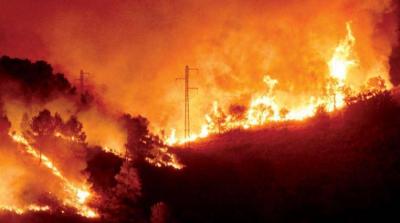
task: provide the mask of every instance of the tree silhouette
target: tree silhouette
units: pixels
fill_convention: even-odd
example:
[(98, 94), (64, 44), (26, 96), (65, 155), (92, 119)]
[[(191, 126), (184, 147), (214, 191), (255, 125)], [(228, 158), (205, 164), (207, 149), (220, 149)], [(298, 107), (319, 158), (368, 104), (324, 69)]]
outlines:
[(247, 109), (246, 106), (235, 104), (231, 104), (229, 108), (229, 114), (233, 117), (231, 118), (235, 121), (243, 120), (245, 118), (245, 114)]
[(127, 140), (126, 147), (129, 153), (128, 155), (132, 157), (136, 157), (140, 159), (144, 158), (149, 151), (149, 150), (153, 148), (153, 138), (148, 129), (149, 123), (147, 119), (141, 116), (133, 117), (128, 114), (124, 114), (121, 119), (123, 125), (127, 132)]
[[(34, 98), (38, 99), (42, 101), (46, 101), (60, 94), (65, 95), (73, 95), (76, 93), (76, 89), (71, 84), (62, 73), (54, 73), (52, 66), (44, 61), (38, 61), (33, 63), (29, 60), (25, 60), (4, 56), (0, 58), (0, 80), (6, 82), (13, 82), (19, 84), (19, 91), (17, 92), (18, 96), (22, 96), (25, 100), (30, 101)], [(0, 87), (4, 90), (11, 88), (7, 84)]]
[(84, 142), (86, 138), (86, 134), (83, 131), (83, 126), (81, 122), (79, 122), (76, 116), (71, 116), (69, 120), (64, 124), (62, 125), (61, 130), (62, 134), (69, 137), (73, 137), (77, 140), (81, 142)]
[(51, 114), (49, 110), (45, 109), (32, 119), (31, 128), (33, 132), (33, 134), (40, 137), (52, 135), (56, 132), (55, 131), (60, 129), (63, 123), (61, 117), (57, 114), (54, 115), (54, 118)]

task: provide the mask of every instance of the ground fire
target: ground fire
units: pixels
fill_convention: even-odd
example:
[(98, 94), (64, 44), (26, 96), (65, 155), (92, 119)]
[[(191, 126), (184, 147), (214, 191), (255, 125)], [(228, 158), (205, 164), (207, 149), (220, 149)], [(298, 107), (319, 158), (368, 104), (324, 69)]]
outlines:
[(79, 223), (166, 222), (380, 222), (398, 221), (400, 174), (400, 4), (393, 0), (378, 1), (374, 0), (290, 1), (280, 2), (271, 0), (259, 1), (140, 1), (107, 3), (74, 1), (68, 2), (19, 0), (11, 2), (0, 2), (0, 167), (0, 223), (75, 222)]
[[(266, 94), (259, 97), (253, 98), (247, 107), (242, 107), (248, 110), (239, 111), (243, 114), (232, 114), (224, 112), (219, 106), (217, 100), (213, 105), (211, 113), (205, 115), (206, 124), (202, 125), (200, 134), (191, 134), (188, 138), (176, 139), (176, 130), (172, 129), (170, 136), (164, 140), (170, 145), (179, 144), (183, 144), (188, 141), (194, 141), (199, 138), (204, 138), (212, 134), (223, 132), (238, 128), (242, 128), (247, 129), (256, 126), (260, 126), (270, 122), (281, 122), (291, 120), (302, 120), (314, 116), (319, 108), (326, 109), (327, 112), (332, 112), (345, 106), (345, 100), (355, 96), (363, 91), (372, 91), (376, 90), (381, 91), (386, 89), (386, 84), (388, 81), (379, 76), (371, 78), (368, 85), (354, 87), (347, 83), (346, 80), (350, 68), (358, 64), (353, 58), (352, 51), (356, 40), (352, 33), (350, 22), (345, 25), (347, 33), (346, 37), (340, 41), (334, 50), (332, 57), (327, 63), (329, 70), (328, 80), (325, 87), (326, 94), (321, 97), (315, 96), (311, 96), (305, 105), (301, 105), (298, 107), (290, 108), (276, 100), (274, 93), (274, 88), (280, 82), (268, 76), (264, 76), (263, 81), (267, 88)], [(374, 80), (379, 80), (375, 85)]]

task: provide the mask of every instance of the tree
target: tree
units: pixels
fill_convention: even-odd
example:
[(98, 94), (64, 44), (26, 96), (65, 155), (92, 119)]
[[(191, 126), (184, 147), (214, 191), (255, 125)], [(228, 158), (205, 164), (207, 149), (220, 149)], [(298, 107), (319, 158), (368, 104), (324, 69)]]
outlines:
[(245, 119), (246, 110), (247, 110), (246, 106), (235, 104), (231, 104), (229, 108), (229, 113), (232, 117), (233, 121), (240, 121)]
[(99, 201), (99, 209), (110, 222), (136, 222), (145, 222), (145, 218), (139, 204), (139, 198), (141, 194), (141, 185), (137, 170), (132, 166), (130, 161), (125, 161), (122, 165), (119, 173), (115, 177), (116, 184), (114, 187), (110, 188), (103, 193)]
[(79, 122), (76, 116), (71, 116), (69, 120), (64, 124), (62, 125), (61, 132), (66, 136), (70, 137), (74, 137), (77, 141), (82, 142), (84, 142), (86, 138), (86, 134), (83, 131), (83, 126), (81, 122)]
[(144, 158), (149, 151), (154, 147), (154, 137), (150, 133), (148, 129), (149, 123), (147, 119), (141, 116), (133, 117), (129, 114), (125, 114), (121, 119), (123, 125), (127, 132), (127, 140), (126, 147), (132, 159), (132, 157)]
[(367, 84), (368, 90), (374, 92), (372, 93), (377, 94), (384, 91), (386, 88), (385, 81), (382, 77), (378, 76), (377, 77), (373, 77), (369, 79), (368, 78)]
[(86, 163), (87, 163), (85, 171), (88, 175), (88, 179), (92, 186), (94, 190), (98, 193), (103, 193), (110, 189), (115, 187), (117, 184), (116, 175), (120, 172), (123, 162), (121, 158), (111, 153), (103, 151), (101, 147), (95, 147), (93, 148), (89, 148)]
[[(30, 101), (34, 98), (43, 101), (47, 101), (61, 94), (67, 96), (76, 94), (75, 89), (65, 77), (64, 74), (58, 73), (54, 73), (52, 66), (44, 61), (30, 62), (32, 61), (8, 57), (3, 55), (0, 59), (0, 81), (6, 81), (11, 80), (17, 82), (20, 87), (18, 92), (15, 94), (23, 98), (28, 101)], [(16, 90), (6, 85), (1, 88), (7, 89)]]
[(32, 119), (30, 126), (33, 136), (40, 138), (57, 136), (57, 134), (62, 134), (62, 136), (67, 137), (69, 140), (80, 143), (85, 143), (86, 135), (83, 131), (83, 127), (82, 123), (78, 120), (76, 116), (71, 116), (66, 123), (61, 118), (57, 113), (53, 116), (47, 109), (45, 109)]
[(42, 111), (38, 114), (39, 115), (34, 117), (31, 124), (31, 128), (34, 134), (35, 135), (40, 137), (45, 136), (53, 135), (56, 130), (60, 129), (63, 123), (61, 117), (56, 113), (54, 117), (51, 114), (49, 110), (46, 109)]
[(217, 102), (214, 102), (212, 112), (206, 116), (209, 128), (213, 131), (211, 132), (216, 132), (220, 133), (225, 132), (227, 128), (226, 123), (227, 125), (226, 120), (227, 116), (220, 106), (219, 106)]

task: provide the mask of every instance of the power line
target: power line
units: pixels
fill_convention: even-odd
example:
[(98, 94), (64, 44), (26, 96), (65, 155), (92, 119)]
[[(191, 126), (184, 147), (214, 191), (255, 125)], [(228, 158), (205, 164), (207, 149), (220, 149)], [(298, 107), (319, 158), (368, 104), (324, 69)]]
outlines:
[(82, 70), (80, 70), (79, 81), (79, 90), (82, 96), (83, 95), (85, 94), (85, 86), (86, 88), (85, 81), (85, 76), (87, 76), (91, 73), (85, 72)]
[(184, 80), (185, 82), (185, 87), (184, 91), (185, 99), (185, 113), (184, 126), (185, 146), (186, 148), (190, 148), (190, 101), (190, 96), (189, 94), (190, 90), (195, 90), (199, 89), (197, 88), (190, 87), (190, 83), (189, 82), (190, 78), (189, 75), (191, 70), (195, 70), (198, 71), (198, 69), (196, 68), (190, 68), (187, 64), (185, 67), (185, 72), (184, 77), (177, 78), (177, 80)]

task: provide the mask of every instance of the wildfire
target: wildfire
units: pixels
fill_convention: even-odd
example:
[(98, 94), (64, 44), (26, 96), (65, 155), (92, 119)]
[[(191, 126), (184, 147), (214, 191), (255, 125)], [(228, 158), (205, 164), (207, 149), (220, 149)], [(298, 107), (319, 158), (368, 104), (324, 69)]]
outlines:
[(274, 94), (275, 87), (279, 82), (268, 75), (264, 76), (263, 80), (267, 87), (266, 93), (261, 96), (253, 98), (241, 118), (238, 118), (231, 114), (225, 114), (217, 102), (213, 102), (213, 107), (210, 113), (205, 115), (206, 124), (202, 125), (201, 134), (193, 134), (188, 138), (177, 139), (175, 129), (173, 129), (170, 136), (165, 140), (168, 145), (184, 144), (189, 141), (194, 141), (200, 138), (204, 138), (211, 134), (221, 133), (231, 129), (240, 128), (245, 129), (266, 124), (268, 122), (277, 122), (291, 120), (302, 120), (314, 116), (318, 107), (323, 105), (328, 113), (344, 106), (346, 96), (343, 89), (347, 86), (345, 82), (350, 68), (358, 63), (352, 57), (352, 51), (355, 44), (356, 40), (352, 32), (350, 23), (346, 23), (347, 36), (335, 47), (332, 57), (327, 63), (329, 70), (329, 79), (327, 82), (326, 89), (328, 92), (328, 96), (312, 96), (305, 105), (298, 107), (287, 109), (276, 101)]
[(335, 49), (332, 57), (328, 64), (329, 65), (330, 75), (334, 78), (341, 82), (340, 83), (340, 84), (344, 84), (344, 82), (347, 76), (349, 67), (353, 66), (357, 63), (355, 61), (350, 59), (351, 55), (352, 49), (355, 43), (355, 37), (353, 36), (351, 28), (350, 23), (346, 24), (347, 35), (345, 39), (343, 39)]
[[(87, 200), (91, 195), (87, 185), (76, 186), (66, 178), (62, 174), (60, 171), (47, 156), (38, 152), (28, 141), (22, 134), (14, 133), (9, 133), (12, 139), (19, 144), (24, 146), (26, 152), (36, 158), (40, 159), (42, 164), (51, 171), (53, 175), (60, 179), (64, 185), (64, 191), (68, 194), (67, 198), (63, 200), (64, 205), (70, 206), (76, 209), (79, 214), (85, 217), (93, 218), (99, 215), (92, 209), (86, 205)], [(15, 213), (19, 209), (15, 209)]]
[(34, 204), (32, 204), (25, 207), (19, 208), (20, 207), (10, 206), (0, 206), (0, 210), (5, 211), (13, 212), (19, 215), (21, 215), (27, 212), (40, 212), (49, 211), (50, 209), (50, 207), (48, 206), (42, 206)]
[[(157, 167), (168, 166), (178, 170), (183, 168), (185, 166), (180, 163), (175, 155), (171, 153), (165, 148), (158, 148), (153, 151), (153, 157), (146, 157), (145, 160), (149, 163)], [(78, 203), (83, 205), (87, 199), (91, 194), (87, 191), (78, 189), (76, 193)], [(73, 136), (66, 136), (59, 132), (55, 132), (54, 135), (55, 137), (74, 143), (82, 143), (82, 141), (77, 138)], [(101, 146), (104, 151), (112, 153), (117, 156), (121, 158), (126, 158), (126, 154), (119, 152), (119, 150), (114, 149), (107, 146)], [(167, 141), (167, 145), (171, 145), (175, 143), (174, 141)], [(95, 215), (95, 213), (89, 213), (85, 215)], [(169, 139), (173, 140), (173, 138)]]
[(171, 167), (178, 170), (182, 169), (184, 166), (185, 165), (181, 164), (175, 155), (169, 152), (167, 148), (159, 148), (152, 153), (154, 154), (150, 157), (146, 157), (145, 160), (151, 164), (157, 167), (162, 167), (164, 166)]
[(169, 137), (165, 140), (166, 144), (171, 146), (172, 145), (176, 144), (178, 140), (176, 136), (176, 129), (171, 129), (171, 133)]
[(54, 135), (55, 137), (60, 138), (64, 140), (66, 140), (70, 142), (77, 143), (82, 143), (82, 141), (74, 136), (67, 136), (63, 134), (60, 132), (55, 132)]
[(328, 110), (331, 111), (344, 106), (345, 95), (343, 89), (345, 86), (345, 81), (348, 74), (349, 67), (356, 65), (356, 61), (351, 59), (352, 49), (354, 45), (356, 40), (352, 33), (350, 23), (346, 23), (347, 35), (345, 39), (341, 41), (337, 47), (335, 48), (334, 53), (331, 59), (328, 64), (329, 65), (330, 75), (332, 77), (332, 81), (330, 83), (327, 87), (332, 93), (333, 97), (333, 102), (327, 104)]

